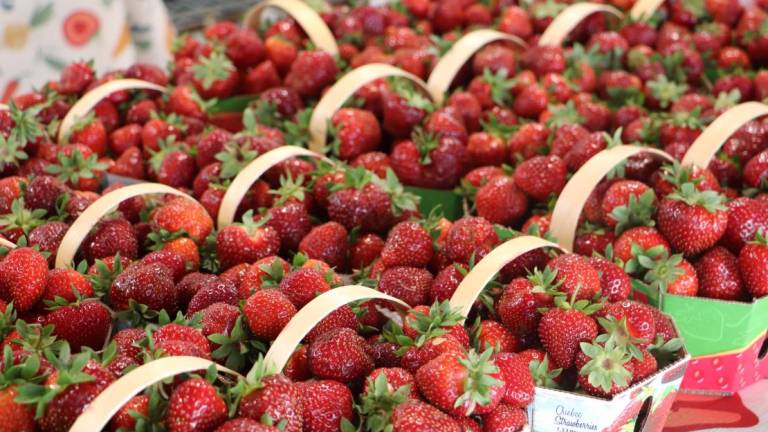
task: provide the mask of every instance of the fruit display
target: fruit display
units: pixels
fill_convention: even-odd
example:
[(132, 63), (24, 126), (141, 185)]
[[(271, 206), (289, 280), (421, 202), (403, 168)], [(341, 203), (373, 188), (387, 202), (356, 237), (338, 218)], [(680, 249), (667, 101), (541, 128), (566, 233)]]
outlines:
[(300, 0), (268, 0), (248, 11), (242, 25), (223, 21), (177, 39), (168, 70), (144, 63), (99, 75), (87, 60), (65, 66), (59, 79), (11, 99), (0, 113), (0, 412), (14, 414), (0, 431), (460, 431), (661, 430), (681, 389), (734, 392), (768, 375), (765, 352), (768, 306), (768, 104), (766, 5), (741, 6), (737, 1), (611, 1), (611, 5), (546, 1), (404, 0), (374, 5), (323, 4), (316, 10)]

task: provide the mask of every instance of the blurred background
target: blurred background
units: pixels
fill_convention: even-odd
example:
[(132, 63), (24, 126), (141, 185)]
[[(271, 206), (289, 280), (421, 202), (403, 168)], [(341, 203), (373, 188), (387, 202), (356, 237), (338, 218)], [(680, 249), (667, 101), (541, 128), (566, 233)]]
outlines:
[(170, 57), (170, 52), (175, 35), (181, 32), (193, 32), (218, 19), (239, 20), (243, 13), (259, 0), (0, 0), (0, 103), (9, 100), (13, 95), (22, 93), (58, 77), (61, 70), (68, 63), (79, 60), (92, 60), (96, 69), (101, 73), (128, 66), (137, 62), (150, 63), (165, 67)]

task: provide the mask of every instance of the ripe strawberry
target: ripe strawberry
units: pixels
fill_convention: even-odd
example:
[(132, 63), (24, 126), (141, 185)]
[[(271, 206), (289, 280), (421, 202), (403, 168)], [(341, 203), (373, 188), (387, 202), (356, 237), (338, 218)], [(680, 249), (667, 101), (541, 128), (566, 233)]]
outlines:
[(235, 224), (225, 227), (218, 232), (216, 239), (216, 250), (223, 269), (227, 269), (237, 264), (254, 262), (265, 257), (277, 254), (280, 248), (280, 238), (276, 230), (270, 226), (266, 225), (268, 218), (262, 218), (258, 222), (254, 220), (253, 212), (249, 210), (243, 217), (243, 224)]
[(645, 184), (634, 180), (620, 180), (610, 185), (603, 196), (601, 204), (604, 223), (610, 228), (616, 228), (619, 232), (632, 227), (648, 223), (652, 215), (656, 200), (654, 191)]
[(457, 432), (461, 431), (456, 420), (429, 404), (416, 400), (410, 399), (393, 407), (389, 420), (393, 432), (408, 432), (412, 431), (435, 432)]
[(633, 245), (641, 250), (646, 251), (658, 247), (669, 256), (671, 254), (671, 250), (667, 241), (655, 228), (641, 226), (629, 229), (623, 233), (615, 240), (613, 245), (615, 258), (621, 260), (621, 262), (626, 263), (633, 259), (636, 255), (633, 251)]
[(520, 278), (512, 279), (498, 300), (495, 307), (500, 320), (515, 336), (520, 337), (528, 335), (536, 331), (541, 315), (539, 308), (551, 305), (551, 299), (549, 295), (532, 292), (535, 285), (538, 291), (544, 291), (552, 286), (554, 275), (550, 272), (536, 274), (532, 279)]
[(103, 123), (92, 115), (89, 115), (79, 120), (73, 125), (69, 136), (67, 142), (74, 144), (81, 144), (89, 148), (94, 153), (99, 156), (105, 155), (107, 148), (107, 131)]
[(18, 391), (16, 386), (11, 385), (0, 390), (0, 414), (5, 419), (2, 427), (0, 431), (5, 432), (32, 432), (36, 430), (34, 411), (31, 407), (20, 404), (15, 400), (18, 396)]
[(215, 50), (208, 55), (197, 59), (191, 68), (192, 74), (192, 82), (198, 94), (205, 99), (218, 98), (226, 98), (232, 94), (239, 81), (239, 76), (237, 71), (231, 61), (221, 52)]
[[(538, 329), (539, 338), (545, 350), (557, 367), (568, 368), (572, 366), (581, 342), (588, 342), (594, 340), (598, 333), (598, 329), (595, 320), (582, 310), (570, 308), (566, 302), (560, 302), (564, 307), (555, 307), (546, 312), (541, 319)], [(588, 308), (585, 312), (591, 312)]]
[(687, 255), (695, 254), (705, 250), (714, 245), (723, 235), (727, 227), (728, 217), (727, 210), (724, 204), (724, 196), (714, 191), (697, 191), (693, 183), (685, 183), (676, 191), (664, 198), (660, 204), (657, 216), (660, 230), (670, 242), (675, 249), (680, 251)]
[(492, 349), (500, 353), (510, 353), (518, 351), (519, 347), (519, 343), (518, 338), (503, 326), (500, 322), (491, 320), (482, 320), (480, 324), (474, 331), (475, 340), (473, 345), (480, 350)]
[(331, 144), (331, 152), (342, 160), (349, 161), (365, 153), (373, 151), (378, 149), (381, 141), (381, 129), (377, 118), (370, 112), (365, 110), (354, 108), (342, 108), (333, 115), (332, 120), (334, 140)]
[(306, 255), (310, 258), (324, 261), (334, 268), (341, 270), (346, 268), (347, 259), (349, 247), (348, 243), (347, 232), (343, 225), (336, 222), (329, 222), (315, 227), (300, 241), (298, 251)]
[(413, 267), (424, 267), (431, 261), (433, 254), (433, 242), (432, 238), (426, 230), (416, 222), (408, 221), (397, 223), (390, 231), (381, 253), (381, 262), (384, 267), (406, 266)]
[[(392, 202), (389, 195), (379, 186), (370, 182), (373, 174), (358, 168), (347, 172), (346, 178), (349, 186), (336, 191), (330, 195), (327, 210), (330, 219), (341, 224), (348, 230), (358, 227), (365, 232), (385, 232), (393, 222), (394, 216), (392, 212)], [(357, 177), (356, 172), (364, 176), (363, 178)]]
[(43, 209), (49, 214), (54, 214), (56, 210), (56, 204), (58, 199), (62, 194), (69, 193), (70, 189), (62, 182), (55, 178), (44, 173), (40, 173), (36, 176), (34, 176), (27, 186), (25, 196), (25, 207), (31, 209)]
[(727, 300), (743, 300), (746, 296), (746, 291), (742, 279), (743, 274), (739, 273), (739, 263), (737, 258), (726, 249), (722, 247), (715, 247), (702, 256), (696, 264), (696, 270), (700, 283), (699, 296)]
[(528, 422), (526, 411), (506, 404), (500, 404), (495, 410), (483, 417), (483, 432), (500, 431), (517, 431), (522, 430)]
[(431, 287), (433, 281), (433, 277), (429, 271), (422, 268), (412, 267), (393, 267), (385, 270), (381, 275), (378, 286), (378, 290), (386, 294), (399, 298), (413, 307), (419, 305), (427, 304)]
[(177, 141), (181, 141), (181, 132), (175, 125), (171, 124), (160, 118), (152, 118), (143, 125), (141, 134), (142, 144), (142, 149), (145, 154), (149, 155), (151, 151), (157, 151), (159, 148), (158, 141), (171, 139), (172, 135)]
[(382, 253), (386, 246), (385, 242), (382, 238), (375, 234), (365, 234), (356, 240), (350, 252), (350, 267), (353, 269), (362, 269), (369, 266), (382, 255)]
[(254, 293), (247, 299), (243, 311), (246, 317), (249, 327), (255, 336), (263, 340), (268, 341), (275, 339), (285, 326), (296, 313), (297, 309), (284, 293), (280, 291), (272, 289), (265, 289)]
[[(306, 335), (305, 339), (309, 344), (319, 336), (331, 330), (339, 328), (349, 328), (355, 331), (362, 322), (362, 319), (358, 319), (355, 311), (349, 305), (345, 305), (338, 308), (326, 316), (317, 323), (314, 326)], [(362, 304), (359, 306), (362, 310), (366, 307)]]
[(113, 307), (117, 310), (125, 310), (129, 308), (129, 300), (134, 300), (138, 303), (146, 305), (151, 309), (159, 311), (165, 309), (170, 315), (177, 311), (177, 293), (174, 285), (172, 273), (165, 265), (156, 264), (140, 264), (129, 267), (115, 279), (110, 288), (110, 300)]
[(330, 290), (330, 285), (325, 274), (315, 268), (305, 267), (293, 271), (287, 274), (282, 280), (279, 285), (280, 291), (299, 309), (311, 301), (317, 295)]
[(648, 270), (644, 277), (645, 282), (649, 283), (654, 290), (659, 290), (671, 294), (685, 296), (696, 296), (700, 289), (700, 277), (697, 276), (697, 272), (692, 265), (679, 254), (669, 257), (664, 252), (650, 260), (643, 260), (641, 265)]
[(31, 248), (22, 247), (11, 250), (0, 263), (0, 299), (13, 303), (15, 309), (21, 312), (28, 311), (37, 304), (44, 294), (48, 277), (47, 262), (43, 255)]
[(448, 258), (452, 261), (467, 264), (473, 256), (475, 262), (479, 261), (499, 243), (499, 239), (492, 224), (483, 218), (479, 217), (463, 217), (455, 222), (451, 226), (445, 239), (445, 248)]
[(303, 409), (303, 428), (307, 431), (335, 431), (341, 428), (342, 419), (352, 420), (354, 415), (352, 394), (346, 385), (332, 380), (315, 380), (298, 383)]
[(564, 188), (566, 180), (567, 167), (564, 161), (560, 157), (553, 155), (548, 156), (536, 156), (525, 161), (516, 168), (514, 176), (515, 184), (527, 194), (536, 200), (540, 201), (544, 201), (553, 194), (557, 195)]
[(72, 269), (53, 269), (48, 272), (48, 278), (43, 299), (53, 301), (57, 296), (62, 298), (69, 302), (74, 302), (76, 299), (75, 290), (82, 297), (87, 298), (93, 296), (94, 292), (93, 286), (86, 276)]
[[(54, 432), (67, 431), (90, 403), (108, 386), (115, 380), (114, 375), (99, 364), (93, 360), (78, 356), (66, 367), (66, 371), (55, 371), (46, 378), (44, 387), (50, 389), (56, 394), (44, 407), (43, 417), (38, 420), (41, 430)], [(46, 393), (44, 388), (42, 394)]]
[(372, 358), (366, 350), (366, 341), (354, 331), (348, 328), (337, 328), (324, 333), (317, 337), (309, 346), (308, 357), (311, 371), (316, 377), (324, 379), (332, 379), (342, 382), (351, 382), (367, 376), (374, 368), (374, 363)]
[(747, 289), (754, 298), (759, 298), (768, 295), (768, 275), (765, 268), (766, 257), (768, 257), (768, 243), (766, 242), (765, 231), (760, 230), (753, 241), (744, 246), (740, 252), (738, 264)]
[(299, 246), (302, 239), (311, 231), (312, 227), (309, 215), (307, 211), (307, 205), (290, 200), (282, 204), (276, 204), (268, 210), (265, 218), (267, 225), (275, 230), (278, 234), (282, 250), (287, 251), (295, 251)]
[(141, 394), (133, 397), (121, 407), (113, 417), (110, 425), (117, 430), (121, 428), (129, 430), (135, 429), (137, 420), (136, 415), (144, 417), (148, 417), (149, 413), (149, 396), (145, 394)]
[(504, 176), (497, 176), (489, 180), (488, 183), (478, 188), (475, 198), (475, 204), (478, 216), (492, 223), (508, 226), (512, 226), (520, 222), (521, 218), (527, 213), (528, 207), (527, 197), (518, 188), (512, 178)]
[[(371, 396), (371, 392), (382, 391), (378, 388), (386, 386), (386, 392), (390, 394), (401, 391), (406, 397), (403, 402), (407, 399), (419, 400), (419, 398), (414, 376), (409, 372), (404, 369), (396, 367), (390, 368), (378, 368), (374, 370), (366, 377), (363, 388), (363, 393), (367, 396)], [(408, 386), (408, 390), (401, 390), (404, 386)]]
[(556, 273), (557, 289), (566, 294), (567, 299), (586, 300), (590, 300), (596, 297), (601, 291), (601, 279), (599, 274), (586, 258), (573, 254), (564, 254), (553, 259), (547, 264), (547, 268)]
[[(235, 325), (237, 320), (240, 316), (240, 311), (238, 307), (222, 302), (218, 302), (210, 305), (201, 311), (202, 315), (201, 331), (205, 337), (215, 334), (219, 334), (230, 335)], [(217, 349), (220, 345), (210, 341), (211, 350)]]
[(430, 289), (430, 302), (434, 303), (436, 301), (442, 302), (451, 298), (464, 276), (462, 272), (466, 271), (465, 267), (459, 264), (455, 264), (453, 265), (449, 265), (439, 271), (437, 275), (434, 277), (432, 285)]
[(516, 354), (510, 353), (502, 353), (494, 355), (494, 360), (501, 372), (501, 378), (505, 383), (505, 394), (502, 400), (502, 404), (507, 404), (514, 407), (525, 408), (533, 402), (535, 388), (534, 381), (529, 366), (529, 362)]
[(263, 424), (259, 421), (248, 418), (237, 418), (227, 421), (217, 428), (215, 432), (278, 432), (281, 430), (274, 426), (270, 426)]
[(657, 360), (651, 353), (646, 350), (641, 350), (642, 355), (642, 359), (632, 358), (631, 362), (632, 366), (633, 378), (632, 384), (639, 382), (649, 377), (658, 370)]
[(167, 342), (181, 342), (192, 345), (200, 352), (205, 354), (205, 357), (210, 357), (210, 347), (207, 339), (199, 329), (175, 323), (169, 323), (158, 328), (152, 335), (153, 340), (156, 345), (161, 345)]
[(81, 62), (77, 62), (71, 63), (62, 69), (59, 80), (57, 90), (59, 93), (67, 95), (77, 95), (83, 93), (91, 84), (95, 78), (94, 67), (92, 63)]
[(633, 379), (633, 364), (625, 350), (617, 347), (610, 341), (604, 345), (582, 342), (576, 358), (576, 367), (579, 372), (578, 381), (582, 388), (588, 393), (597, 397), (610, 398), (629, 387)]
[(157, 208), (150, 214), (150, 220), (154, 229), (159, 230), (165, 230), (172, 233), (178, 232), (184, 230), (192, 240), (199, 244), (210, 234), (213, 229), (213, 221), (204, 208), (198, 203), (183, 197), (174, 197)]
[(629, 296), (631, 292), (631, 278), (625, 273), (623, 269), (614, 263), (600, 256), (594, 256), (588, 259), (590, 264), (599, 273), (601, 285), (601, 295), (609, 302), (616, 302), (626, 300)]
[(157, 151), (150, 151), (151, 156), (149, 162), (150, 173), (153, 174), (159, 183), (165, 184), (176, 188), (189, 187), (194, 179), (196, 172), (196, 167), (194, 158), (185, 144), (177, 144), (173, 137), (166, 140), (159, 140)]
[(318, 97), (326, 86), (333, 84), (335, 80), (336, 75), (339, 71), (336, 62), (332, 56), (326, 52), (317, 50), (319, 51), (303, 51), (299, 52), (296, 58), (291, 64), (290, 69), (285, 77), (285, 85), (291, 87), (303, 97), (312, 98)]
[(112, 317), (108, 308), (98, 300), (86, 300), (69, 303), (65, 300), (60, 304), (56, 301), (56, 306), (45, 316), (46, 323), (54, 326), (54, 334), (60, 339), (68, 342), (74, 352), (79, 352), (84, 346), (99, 350), (103, 347), (112, 328)]
[(744, 182), (748, 187), (758, 188), (768, 179), (768, 148), (750, 159), (744, 167)]
[(199, 378), (190, 378), (176, 387), (170, 397), (166, 419), (166, 423), (169, 431), (177, 432), (188, 431), (212, 431), (227, 420), (227, 404), (218, 393), (215, 387), (203, 379)]
[(234, 305), (237, 304), (238, 299), (237, 292), (237, 288), (233, 282), (222, 278), (215, 278), (204, 282), (198, 291), (190, 299), (186, 312), (187, 316), (191, 316), (213, 304), (221, 302)]
[[(468, 416), (474, 414), (486, 414), (494, 410), (505, 395), (505, 384), (499, 368), (491, 358), (493, 350), (487, 350), (480, 355), (473, 350), (466, 355), (443, 354), (433, 359), (418, 369), (416, 376), (416, 382), (422, 395), (431, 403), (447, 413), (459, 416)], [(472, 384), (468, 385), (468, 379)]]
[(508, 150), (505, 142), (498, 136), (485, 132), (475, 132), (469, 136), (467, 144), (467, 155), (470, 165), (477, 167), (489, 165), (497, 166), (503, 164), (507, 159)]

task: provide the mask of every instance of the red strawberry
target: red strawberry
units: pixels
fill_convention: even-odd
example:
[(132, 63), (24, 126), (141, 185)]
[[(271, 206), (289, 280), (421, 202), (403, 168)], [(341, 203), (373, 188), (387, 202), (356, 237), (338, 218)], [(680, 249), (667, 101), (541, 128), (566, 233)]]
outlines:
[(221, 302), (234, 305), (237, 304), (238, 299), (237, 292), (237, 288), (233, 282), (222, 278), (216, 278), (211, 280), (204, 282), (200, 288), (192, 297), (189, 302), (186, 312), (187, 316), (191, 316), (213, 304)]
[(456, 264), (452, 265), (449, 265), (444, 268), (434, 277), (432, 285), (430, 289), (430, 302), (440, 301), (441, 302), (450, 299), (460, 283), (464, 276), (462, 272), (466, 272), (466, 269), (461, 264)]
[[(316, 339), (319, 336), (331, 330), (339, 328), (346, 328), (356, 330), (361, 322), (353, 309), (349, 305), (345, 305), (338, 308), (326, 316), (316, 324), (314, 326), (306, 336), (305, 340), (310, 343)], [(365, 306), (361, 304), (359, 308), (364, 308)]]
[(350, 254), (350, 267), (353, 269), (362, 269), (369, 266), (377, 259), (381, 256), (386, 245), (384, 240), (376, 234), (365, 234), (357, 239), (352, 247)]
[(245, 379), (241, 379), (235, 394), (242, 396), (238, 410), (239, 416), (256, 420), (268, 417), (275, 423), (284, 422), (284, 430), (293, 432), (302, 431), (303, 415), (303, 408), (301, 402), (301, 396), (298, 386), (282, 375), (268, 375), (263, 362), (259, 361), (253, 367), (251, 371)]
[(499, 239), (492, 224), (483, 218), (479, 217), (465, 217), (458, 220), (451, 226), (445, 239), (445, 249), (449, 259), (453, 261), (465, 264), (473, 257), (475, 262), (479, 261), (499, 243)]
[(290, 69), (285, 77), (285, 84), (295, 90), (303, 97), (313, 98), (319, 96), (325, 87), (334, 83), (336, 75), (339, 71), (335, 60), (331, 55), (326, 52), (318, 50), (319, 51), (301, 51), (296, 58), (291, 64)]
[(386, 390), (389, 394), (396, 392), (405, 386), (409, 386), (408, 391), (401, 391), (410, 399), (418, 400), (419, 398), (414, 376), (409, 372), (402, 368), (395, 367), (391, 368), (378, 368), (372, 371), (365, 380), (362, 393), (370, 395), (372, 391), (376, 391), (381, 384), (386, 383)]
[(168, 96), (168, 102), (165, 108), (166, 112), (202, 120), (206, 120), (207, 116), (204, 106), (200, 97), (191, 86), (181, 85), (174, 88)]
[(211, 384), (200, 378), (192, 378), (185, 381), (175, 388), (168, 403), (168, 410), (166, 416), (166, 423), (169, 431), (177, 432), (188, 431), (212, 431), (227, 420), (227, 407), (226, 403)]
[(536, 331), (541, 315), (539, 308), (549, 306), (551, 302), (550, 295), (534, 293), (533, 288), (537, 286), (537, 291), (544, 291), (549, 288), (554, 281), (554, 274), (549, 273), (539, 273), (531, 279), (521, 278), (514, 279), (509, 283), (496, 304), (496, 310), (500, 320), (515, 335), (519, 337), (528, 335)]
[(475, 132), (469, 136), (467, 144), (467, 155), (470, 162), (471, 166), (500, 165), (506, 162), (508, 151), (506, 143), (499, 137), (490, 133), (484, 132)]
[[(45, 388), (56, 388), (55, 396), (45, 407), (43, 417), (38, 420), (40, 428), (45, 431), (58, 432), (63, 432), (68, 430), (83, 411), (99, 394), (115, 380), (114, 375), (96, 362), (85, 357), (73, 360), (68, 375), (56, 370), (45, 379)], [(75, 378), (71, 378), (74, 373)]]
[(84, 347), (89, 347), (98, 350), (104, 347), (112, 326), (112, 317), (108, 308), (98, 300), (85, 300), (68, 304), (64, 301), (49, 312), (45, 319), (47, 324), (54, 325), (54, 334), (60, 339), (67, 341), (74, 352), (78, 352)]
[[(468, 416), (472, 414), (486, 414), (493, 411), (505, 394), (505, 384), (499, 368), (491, 358), (493, 350), (487, 350), (481, 355), (472, 350), (466, 356), (448, 353), (438, 356), (419, 368), (416, 374), (416, 382), (420, 391), (429, 402), (448, 413), (459, 416)], [(467, 380), (471, 380), (473, 386), (467, 386)]]
[(227, 421), (217, 428), (215, 432), (278, 432), (281, 430), (274, 426), (264, 425), (259, 421), (248, 418), (237, 418)]
[(149, 411), (149, 395), (141, 394), (133, 397), (121, 407), (117, 413), (112, 417), (111, 426), (116, 429), (124, 428), (128, 430), (135, 429), (137, 420), (135, 416), (137, 414), (144, 417), (148, 417)]
[(341, 427), (342, 419), (352, 420), (354, 415), (352, 394), (347, 386), (341, 383), (330, 380), (319, 380), (298, 383), (303, 409), (303, 427), (306, 431), (329, 432), (338, 431)]
[(660, 204), (657, 216), (660, 231), (668, 238), (673, 247), (687, 255), (695, 254), (705, 250), (714, 245), (723, 235), (727, 227), (728, 217), (727, 210), (724, 204), (724, 196), (714, 191), (697, 191), (693, 183), (685, 183), (677, 191), (667, 196)]
[(285, 276), (279, 284), (280, 291), (299, 309), (308, 303), (317, 295), (330, 290), (330, 285), (326, 278), (325, 274), (315, 268), (305, 267), (293, 271)]
[(499, 224), (507, 226), (512, 226), (518, 223), (528, 210), (528, 204), (526, 196), (518, 188), (512, 178), (504, 176), (498, 176), (490, 179), (488, 183), (478, 188), (475, 198), (475, 203), (478, 215), (491, 223)]
[(216, 242), (216, 248), (223, 270), (244, 262), (249, 263), (278, 253), (280, 248), (280, 239), (276, 230), (270, 226), (265, 225), (269, 219), (263, 218), (258, 222), (254, 220), (253, 211), (248, 211), (243, 217), (243, 224), (233, 224), (221, 229), (217, 235)]
[(565, 185), (567, 171), (567, 167), (564, 161), (555, 155), (548, 156), (536, 156), (525, 161), (516, 168), (514, 176), (515, 184), (527, 194), (536, 200), (540, 201), (544, 201), (549, 198), (551, 194), (558, 195)]
[(381, 275), (378, 286), (380, 291), (400, 299), (412, 306), (427, 304), (431, 287), (433, 281), (433, 277), (429, 271), (422, 268), (412, 267), (393, 267), (385, 270)]
[(556, 307), (551, 309), (544, 314), (539, 324), (538, 331), (540, 340), (548, 355), (558, 367), (567, 368), (572, 366), (581, 342), (588, 342), (594, 340), (598, 333), (598, 329), (595, 320), (584, 312), (576, 309)]
[(32, 432), (36, 430), (36, 426), (34, 418), (34, 411), (31, 407), (23, 405), (15, 400), (18, 396), (18, 391), (16, 386), (12, 385), (0, 390), (0, 414), (4, 419), (3, 429), (0, 429), (4, 432)]
[(99, 156), (105, 155), (107, 148), (107, 131), (103, 123), (92, 115), (82, 118), (73, 125), (67, 141), (73, 144), (81, 144), (89, 148), (94, 153)]
[(768, 243), (766, 242), (765, 231), (761, 230), (756, 236), (754, 240), (743, 247), (739, 256), (739, 268), (743, 277), (746, 287), (754, 298), (759, 298), (768, 295), (768, 273), (765, 268), (765, 263), (768, 256)]
[(740, 272), (739, 263), (738, 259), (726, 249), (722, 247), (715, 247), (702, 256), (696, 264), (696, 270), (700, 283), (699, 296), (727, 300), (745, 300), (746, 292)]
[(500, 322), (491, 320), (482, 320), (475, 331), (475, 346), (482, 350), (491, 349), (501, 353), (510, 353), (518, 351), (519, 347), (519, 343), (518, 338), (503, 326)]
[(110, 299), (114, 308), (118, 310), (125, 310), (129, 308), (129, 300), (133, 300), (154, 310), (166, 310), (170, 315), (177, 311), (177, 293), (174, 285), (172, 273), (165, 265), (156, 264), (139, 264), (129, 267), (115, 279), (110, 288)]
[(191, 68), (192, 74), (192, 83), (200, 96), (205, 99), (218, 98), (226, 98), (232, 94), (239, 81), (239, 76), (237, 71), (231, 61), (221, 52), (215, 50), (207, 56), (198, 58)]
[(652, 215), (656, 199), (653, 190), (643, 183), (635, 180), (621, 180), (614, 183), (606, 190), (601, 203), (604, 223), (610, 228), (616, 228), (621, 231), (631, 227), (648, 223)]
[(646, 350), (641, 350), (642, 355), (642, 359), (632, 358), (631, 362), (632, 366), (631, 368), (633, 372), (633, 383), (641, 381), (649, 377), (658, 370), (657, 360), (653, 355)]
[(626, 300), (631, 292), (631, 281), (629, 277), (622, 268), (610, 261), (600, 256), (592, 256), (589, 260), (592, 267), (597, 270), (600, 276), (601, 288), (601, 294), (608, 302), (614, 302)]
[(350, 161), (358, 156), (378, 149), (381, 141), (381, 129), (377, 118), (370, 112), (365, 110), (354, 108), (342, 108), (333, 115), (332, 122), (334, 129), (334, 140), (331, 144), (332, 153), (343, 160)]
[(138, 179), (144, 179), (145, 175), (141, 150), (136, 147), (129, 147), (115, 160), (115, 164), (107, 169), (109, 173), (121, 176)]
[(643, 250), (647, 250), (658, 247), (669, 256), (671, 252), (669, 245), (666, 240), (655, 228), (647, 227), (635, 227), (624, 232), (613, 244), (615, 257), (625, 263), (636, 257), (632, 250), (633, 245)]
[(461, 430), (454, 419), (431, 405), (420, 401), (411, 399), (397, 405), (392, 411), (389, 420), (393, 432), (408, 432), (412, 431), (435, 432), (458, 432)]
[(386, 267), (402, 266), (419, 267), (424, 267), (431, 261), (433, 254), (433, 240), (427, 231), (416, 222), (408, 221), (397, 223), (390, 231), (381, 253), (381, 263)]
[(296, 313), (297, 309), (284, 293), (270, 288), (253, 293), (247, 300), (243, 309), (244, 314), (248, 323), (249, 327), (255, 336), (263, 340), (268, 341), (275, 339), (285, 326)]
[(601, 279), (599, 274), (586, 258), (573, 254), (564, 254), (553, 259), (547, 264), (547, 268), (556, 274), (556, 280), (559, 284), (558, 289), (564, 293), (568, 299), (578, 299), (591, 300), (601, 292)]
[(749, 160), (744, 167), (744, 183), (749, 186), (755, 188), (759, 188), (768, 178), (768, 150), (764, 150)]
[(534, 392), (534, 383), (529, 366), (529, 362), (516, 354), (510, 353), (501, 353), (494, 356), (494, 360), (501, 372), (501, 378), (505, 383), (505, 394), (501, 403), (510, 405), (514, 407), (525, 408), (533, 402)]
[(67, 95), (77, 95), (83, 93), (91, 84), (96, 79), (93, 64), (80, 61), (71, 63), (62, 69), (57, 89), (59, 93)]
[(761, 200), (744, 197), (728, 202), (728, 225), (723, 240), (726, 246), (734, 253), (738, 253), (745, 244), (753, 239), (756, 233), (761, 229), (768, 231), (768, 204)]
[(495, 410), (483, 417), (483, 432), (500, 431), (517, 431), (522, 430), (528, 422), (526, 411), (506, 404), (500, 404)]
[(633, 380), (633, 363), (629, 361), (629, 356), (623, 349), (618, 348), (609, 341), (604, 345), (583, 342), (576, 357), (576, 367), (579, 372), (578, 381), (582, 388), (591, 395), (606, 398), (610, 398), (629, 387)]
[(74, 291), (78, 292), (80, 296), (85, 298), (92, 297), (94, 292), (93, 286), (86, 276), (72, 269), (51, 269), (48, 274), (48, 279), (45, 290), (44, 299), (53, 301), (57, 296), (62, 298), (69, 302), (74, 302), (76, 298)]
[(184, 230), (192, 240), (199, 244), (210, 234), (213, 229), (213, 221), (204, 208), (198, 203), (187, 198), (181, 197), (175, 197), (162, 204), (151, 213), (150, 220), (154, 228), (158, 230), (165, 230), (172, 233)]
[(13, 303), (15, 309), (21, 312), (28, 311), (37, 304), (44, 294), (48, 276), (48, 267), (46, 259), (38, 252), (30, 248), (23, 247), (11, 250), (0, 263), (0, 299)]
[(161, 345), (167, 342), (173, 342), (173, 341), (186, 343), (194, 346), (198, 352), (204, 353), (206, 358), (210, 356), (210, 347), (207, 339), (199, 329), (175, 323), (169, 323), (158, 328), (152, 335), (155, 345)]
[(61, 195), (69, 192), (69, 188), (65, 184), (54, 177), (42, 173), (33, 177), (27, 186), (25, 196), (25, 207), (31, 209), (43, 209), (49, 214), (53, 214), (56, 209), (56, 204), (58, 199)]
[(345, 269), (346, 265), (349, 247), (347, 236), (347, 231), (344, 226), (336, 222), (329, 222), (315, 227), (301, 240), (298, 250), (306, 255), (310, 258), (324, 261), (334, 268), (341, 270)]

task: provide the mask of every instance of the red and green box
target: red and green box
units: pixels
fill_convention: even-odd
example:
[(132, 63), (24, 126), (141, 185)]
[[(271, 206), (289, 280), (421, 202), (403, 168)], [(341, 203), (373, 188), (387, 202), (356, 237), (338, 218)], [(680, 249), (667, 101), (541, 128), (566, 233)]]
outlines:
[(650, 303), (658, 307), (673, 318), (692, 360), (683, 383), (683, 390), (697, 392), (720, 393), (727, 394), (734, 393), (768, 376), (768, 359), (766, 355), (768, 348), (768, 297), (755, 300), (752, 303), (673, 295), (648, 293)]

